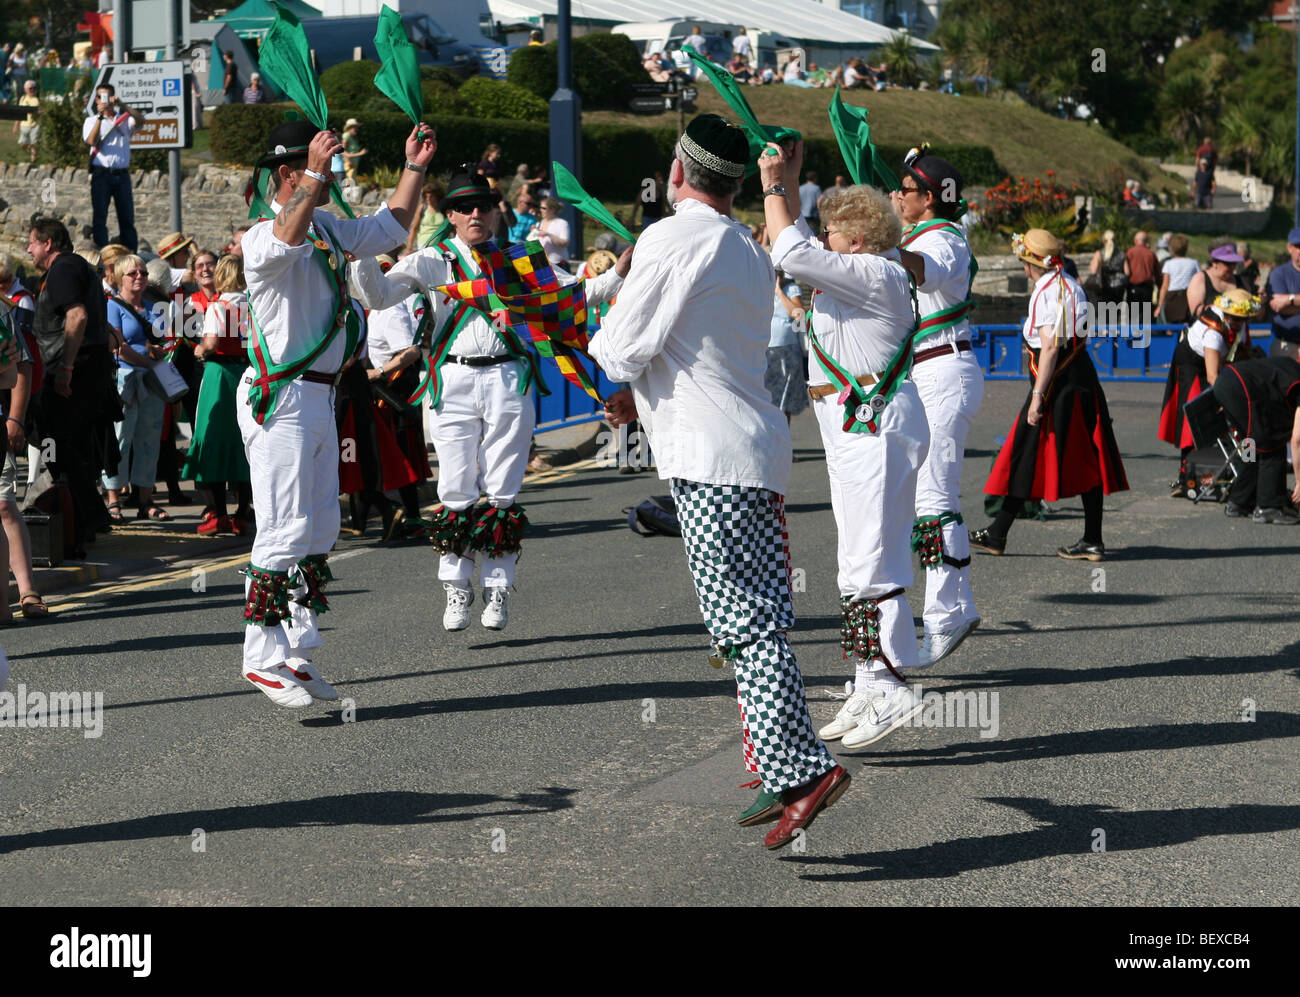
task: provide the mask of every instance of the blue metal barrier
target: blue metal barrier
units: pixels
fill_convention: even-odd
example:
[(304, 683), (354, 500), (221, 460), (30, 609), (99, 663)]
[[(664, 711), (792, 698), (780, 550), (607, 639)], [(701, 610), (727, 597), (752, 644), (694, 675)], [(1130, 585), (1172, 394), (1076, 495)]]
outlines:
[[(1139, 339), (1135, 342), (1130, 326), (1120, 325), (1097, 330), (1090, 338), (1088, 348), (1099, 377), (1102, 381), (1165, 382), (1183, 325), (1156, 325), (1138, 328)], [(973, 347), (988, 380), (1011, 380), (1027, 378), (1027, 370), (1021, 325), (973, 325)], [(1266, 347), (1271, 335), (1271, 326), (1251, 326), (1252, 343)], [(1140, 345), (1150, 334), (1145, 346)]]
[[(1129, 326), (1117, 326), (1099, 331), (1090, 338), (1088, 349), (1101, 381), (1115, 381), (1165, 383), (1183, 325), (1154, 325), (1139, 329), (1139, 336), (1145, 338), (1149, 332), (1149, 342), (1143, 347), (1134, 342)], [(602, 408), (583, 391), (565, 380), (551, 361), (541, 361), (541, 374), (552, 394), (544, 397), (537, 393), (535, 401), (538, 431), (600, 420), (603, 416)], [(973, 348), (988, 380), (1019, 380), (1028, 377), (1020, 325), (973, 325)], [(1266, 348), (1271, 337), (1271, 326), (1251, 326), (1252, 343)], [(600, 372), (594, 381), (603, 397), (616, 387)], [(590, 362), (582, 360), (589, 374), (594, 368)]]

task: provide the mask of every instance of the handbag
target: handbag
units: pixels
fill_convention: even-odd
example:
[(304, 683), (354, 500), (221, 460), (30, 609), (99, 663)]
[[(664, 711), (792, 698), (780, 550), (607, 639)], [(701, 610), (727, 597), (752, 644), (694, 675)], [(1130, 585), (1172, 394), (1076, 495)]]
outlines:
[(185, 396), (189, 388), (183, 376), (173, 364), (163, 360), (153, 364), (144, 372), (144, 384), (153, 393), (169, 404)]

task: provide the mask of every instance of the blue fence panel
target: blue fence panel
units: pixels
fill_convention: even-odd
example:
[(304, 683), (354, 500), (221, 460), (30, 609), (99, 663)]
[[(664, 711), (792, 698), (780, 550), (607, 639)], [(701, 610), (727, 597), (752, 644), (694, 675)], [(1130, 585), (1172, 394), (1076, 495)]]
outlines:
[[(551, 394), (543, 397), (539, 391), (534, 394), (538, 431), (557, 428), (562, 425), (574, 425), (603, 419), (603, 408), (584, 391), (571, 383), (564, 378), (553, 361), (545, 359), (540, 364), (541, 375)], [(615, 389), (615, 385), (601, 372), (593, 379), (600, 394), (605, 397)], [(590, 376), (595, 365), (584, 358), (579, 358)]]
[[(1136, 339), (1129, 325), (1106, 328), (1093, 335), (1087, 344), (1100, 380), (1164, 383), (1183, 327), (1175, 325), (1154, 325), (1147, 328), (1138, 326)], [(1028, 373), (1020, 325), (973, 325), (972, 346), (988, 380), (1011, 380), (1025, 378)], [(1252, 342), (1266, 349), (1271, 333), (1270, 326), (1251, 326)]]

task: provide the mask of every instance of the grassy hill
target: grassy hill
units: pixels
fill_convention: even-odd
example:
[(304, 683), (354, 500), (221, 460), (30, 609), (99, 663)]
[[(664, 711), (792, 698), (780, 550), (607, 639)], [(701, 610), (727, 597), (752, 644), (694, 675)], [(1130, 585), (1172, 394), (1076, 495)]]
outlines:
[[(842, 91), (845, 102), (869, 108), (873, 139), (882, 143), (913, 145), (923, 142), (984, 144), (993, 149), (997, 161), (1013, 176), (1042, 177), (1051, 168), (1062, 182), (1097, 189), (1113, 186), (1107, 179), (1117, 167), (1125, 178), (1139, 178), (1148, 190), (1185, 190), (1185, 184), (1106, 135), (1099, 126), (1058, 119), (1017, 101), (903, 90), (887, 90), (882, 92)], [(761, 122), (796, 126), (807, 136), (833, 137), (827, 112), (832, 91), (772, 85), (744, 89)], [(585, 112), (583, 121), (675, 127), (676, 113), (650, 115), (610, 112)], [(698, 109), (727, 115), (729, 111), (709, 82), (700, 82)]]

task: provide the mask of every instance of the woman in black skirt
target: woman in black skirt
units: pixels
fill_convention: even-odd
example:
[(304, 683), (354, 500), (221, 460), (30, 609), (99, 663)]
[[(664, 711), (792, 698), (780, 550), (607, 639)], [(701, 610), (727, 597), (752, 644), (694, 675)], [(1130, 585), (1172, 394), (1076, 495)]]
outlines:
[(1171, 487), (1171, 497), (1181, 497), (1195, 491), (1197, 481), (1186, 463), (1194, 448), (1193, 438), (1184, 411), (1184, 404), (1215, 384), (1223, 367), (1236, 361), (1251, 359), (1247, 320), (1261, 311), (1261, 301), (1245, 290), (1233, 289), (1217, 297), (1181, 335), (1171, 362), (1158, 430), (1158, 439), (1180, 448), (1180, 465), (1178, 478)]
[(994, 465), (984, 492), (1003, 497), (1001, 512), (987, 528), (970, 533), (971, 548), (998, 555), (1004, 553), (1008, 530), (1027, 499), (1052, 501), (1077, 495), (1082, 496), (1086, 527), (1081, 540), (1056, 552), (1065, 559), (1102, 560), (1102, 496), (1129, 488), (1112, 429), (1105, 397), (1087, 350), (1088, 305), (1081, 285), (1064, 273), (1061, 242), (1045, 230), (1031, 229), (1023, 236), (1013, 236), (1013, 249), (1034, 285), (1023, 333), (1029, 354), (1031, 391)]

